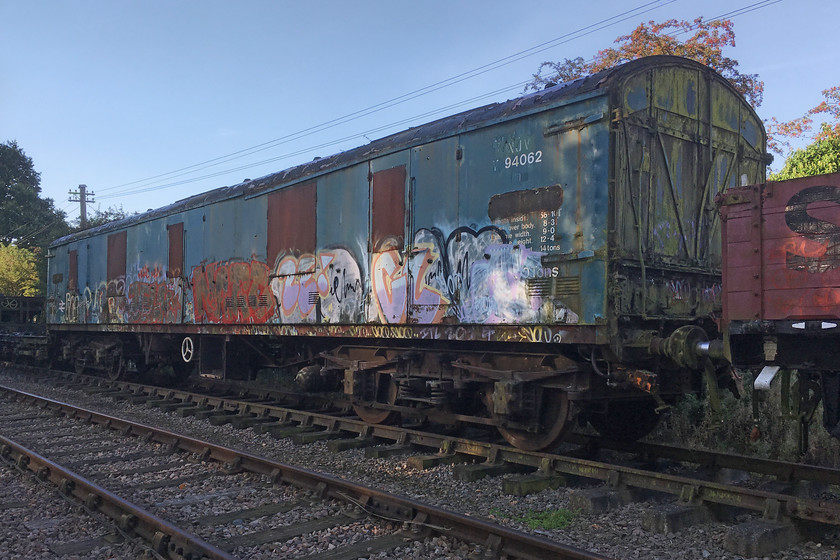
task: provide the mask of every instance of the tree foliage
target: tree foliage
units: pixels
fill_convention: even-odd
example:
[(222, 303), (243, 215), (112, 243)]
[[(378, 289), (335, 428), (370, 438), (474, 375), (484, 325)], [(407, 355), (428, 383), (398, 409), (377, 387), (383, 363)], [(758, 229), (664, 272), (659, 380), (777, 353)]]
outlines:
[[(779, 122), (774, 116), (767, 124), (768, 135), (772, 138), (768, 143), (768, 147), (777, 153), (782, 154), (791, 147), (785, 138), (813, 138), (814, 142), (819, 142), (835, 138), (840, 138), (840, 84), (822, 91), (824, 100), (808, 111), (801, 117), (785, 122)], [(825, 119), (820, 125), (819, 131), (812, 135), (815, 117)]]
[[(768, 146), (777, 153), (782, 154), (790, 149), (789, 139), (806, 138), (814, 141), (804, 148), (793, 151), (787, 158), (781, 171), (768, 177), (771, 180), (782, 180), (840, 171), (840, 85), (822, 90), (824, 100), (809, 110), (801, 117), (785, 122), (779, 122), (773, 117), (767, 124), (769, 141)], [(814, 133), (815, 118), (821, 120), (818, 131)]]
[[(744, 74), (739, 71), (737, 61), (722, 54), (725, 46), (735, 47), (735, 36), (732, 20), (705, 21), (700, 17), (691, 22), (673, 19), (658, 23), (651, 21), (641, 24), (628, 35), (618, 37), (615, 41), (618, 46), (601, 50), (588, 62), (580, 57), (559, 62), (543, 62), (534, 77), (526, 86), (525, 91), (537, 91), (549, 84), (565, 82), (618, 65), (625, 62), (652, 55), (671, 55), (689, 58), (711, 67), (727, 79), (755, 108), (762, 103), (764, 85), (755, 74)], [(682, 41), (676, 37), (688, 33), (692, 35)]]
[(55, 208), (52, 198), (40, 198), (40, 174), (35, 170), (33, 162), (13, 140), (0, 145), (0, 243), (31, 251), (34, 256), (36, 265), (40, 278), (38, 283), (39, 291), (43, 292), (46, 287), (46, 249), (51, 241), (68, 233), (69, 229), (63, 212)]
[(770, 175), (767, 179), (777, 181), (828, 173), (840, 172), (840, 136), (836, 136), (816, 141), (803, 149), (795, 150), (786, 160), (783, 168), (779, 173)]
[(39, 288), (39, 279), (36, 255), (38, 249), (32, 250), (6, 244), (0, 244), (0, 294), (11, 296), (32, 296), (37, 295)]
[(40, 175), (35, 169), (31, 158), (27, 156), (14, 140), (0, 144), (0, 242), (7, 244), (14, 242), (17, 246), (25, 248), (46, 247), (52, 240), (69, 232), (64, 212), (56, 209), (51, 198), (40, 198)]
[(132, 215), (124, 210), (121, 204), (119, 207), (113, 206), (104, 210), (97, 208), (88, 216), (85, 228), (82, 228), (78, 219), (74, 221), (73, 230), (74, 232), (95, 227), (123, 219)]

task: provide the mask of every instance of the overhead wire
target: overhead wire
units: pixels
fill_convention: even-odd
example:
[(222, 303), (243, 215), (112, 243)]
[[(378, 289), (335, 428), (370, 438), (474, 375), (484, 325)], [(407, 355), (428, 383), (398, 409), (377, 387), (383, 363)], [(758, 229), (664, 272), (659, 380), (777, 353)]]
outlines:
[[(497, 95), (504, 92), (518, 89), (522, 87), (523, 83), (517, 84), (452, 104), (398, 121), (333, 140), (256, 162), (247, 164), (234, 168), (230, 168), (209, 174), (160, 185), (139, 188), (131, 191), (132, 195), (181, 185), (205, 179), (217, 177), (263, 165), (315, 151), (351, 140), (364, 137), (370, 134), (380, 132), (424, 118), (447, 112), (459, 107), (472, 104), (479, 100)], [(125, 196), (125, 194), (118, 192), (99, 196), (100, 200)]]
[[(404, 124), (423, 117), (439, 113), (453, 107), (461, 106), (471, 101), (520, 87), (528, 81), (496, 91), (492, 94), (484, 95), (401, 121), (285, 154), (208, 174), (177, 181), (166, 181), (187, 175), (263, 151), (328, 129), (362, 117), (457, 83), (591, 33), (675, 1), (671, 0), (664, 3), (650, 2), (551, 40), (447, 79), (370, 107), (295, 133), (205, 162), (153, 177), (161, 179), (147, 185), (124, 190), (99, 197), (105, 199), (144, 193), (182, 185), (222, 176), (297, 156), (357, 138), (366, 138), (369, 134)], [(778, 3), (783, 0), (762, 0), (727, 12), (707, 21), (713, 21), (745, 14)], [(145, 182), (145, 179), (121, 185), (125, 186)], [(684, 34), (698, 27), (694, 27), (674, 35)], [(117, 187), (100, 188), (100, 193)]]
[[(45, 226), (40, 227), (33, 231), (24, 235), (17, 237), (13, 237), (15, 233), (16, 233), (27, 226), (32, 225), (28, 222), (24, 222), (4, 236), (15, 240), (19, 243), (32, 238), (61, 220), (66, 218), (58, 216)], [(65, 206), (57, 210), (63, 213), (66, 215), (75, 208), (79, 208), (71, 204), (65, 204)]]
[(71, 209), (70, 212), (65, 212), (64, 216), (57, 215), (54, 219), (39, 227), (35, 230), (21, 237), (15, 238), (15, 243), (19, 245), (20, 243), (25, 242), (33, 238), (57, 224), (63, 221), (65, 221), (68, 216), (78, 210)]
[[(522, 86), (531, 80), (523, 82), (466, 100), (355, 134), (258, 161), (176, 181), (171, 180), (189, 175), (300, 139), (358, 119), (474, 77), (613, 25), (669, 4), (676, 0), (659, 1), (649, 2), (550, 40), (449, 78), (346, 115), (239, 151), (165, 173), (123, 184), (99, 189), (99, 199), (109, 199), (160, 190), (222, 176), (301, 155), (369, 135), (459, 107), (483, 98), (491, 97)], [(713, 21), (743, 15), (781, 2), (783, 0), (761, 0), (717, 16), (707, 21)], [(102, 195), (105, 192), (150, 181), (151, 183)], [(675, 34), (688, 33), (692, 29)]]
[[(552, 39), (478, 67), (368, 107), (322, 123), (248, 148), (169, 172), (110, 187), (100, 188), (100, 193), (140, 183), (191, 174), (201, 170), (260, 152), (355, 120), (464, 81), (565, 43), (675, 2), (677, 0), (654, 0)], [(129, 190), (119, 191), (128, 195)], [(263, 165), (258, 162), (251, 166)], [(144, 189), (136, 192), (148, 192)], [(232, 172), (240, 170), (236, 167)]]

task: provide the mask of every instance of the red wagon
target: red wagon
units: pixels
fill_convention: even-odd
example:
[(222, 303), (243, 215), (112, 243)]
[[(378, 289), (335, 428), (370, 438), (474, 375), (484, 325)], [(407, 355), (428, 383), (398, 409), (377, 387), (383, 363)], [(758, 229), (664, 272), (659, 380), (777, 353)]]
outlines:
[(737, 366), (765, 366), (755, 384), (758, 390), (764, 389), (778, 372), (798, 371), (798, 389), (806, 407), (800, 407), (800, 415), (807, 415), (821, 396), (824, 403), (824, 425), (834, 436), (840, 435), (840, 382), (837, 375), (840, 370), (840, 173), (774, 182), (729, 189), (720, 197), (723, 244), (722, 260), (724, 309), (723, 324), (733, 363)]

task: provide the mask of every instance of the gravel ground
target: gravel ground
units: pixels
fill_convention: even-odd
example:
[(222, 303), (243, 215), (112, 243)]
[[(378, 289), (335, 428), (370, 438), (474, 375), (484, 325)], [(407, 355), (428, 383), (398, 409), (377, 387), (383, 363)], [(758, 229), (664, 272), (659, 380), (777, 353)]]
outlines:
[[(220, 464), (213, 462), (186, 462), (180, 459), (183, 455), (163, 452), (163, 446), (144, 442), (135, 438), (121, 438), (101, 427), (53, 417), (32, 418), (31, 409), (21, 403), (7, 403), (0, 411), (0, 431), (24, 445), (48, 456), (54, 453), (71, 453), (64, 458), (76, 465), (75, 470), (143, 507), (188, 529), (208, 542), (224, 547), (224, 543), (241, 536), (308, 522), (326, 521), (329, 527), (297, 536), (284, 542), (274, 542), (258, 546), (238, 546), (231, 551), (236, 557), (252, 559), (314, 557), (337, 548), (396, 533), (403, 525), (365, 516), (361, 509), (336, 500), (324, 501), (305, 491), (288, 486), (275, 487), (265, 477), (251, 473), (224, 474)], [(66, 509), (76, 510), (72, 516), (50, 513), (40, 499), (4, 504), (0, 495), (0, 506), (15, 510), (24, 518), (38, 518), (24, 525), (30, 530), (20, 542), (0, 540), (0, 558), (58, 558), (52, 543), (76, 542), (94, 535), (87, 525), (96, 523), (45, 485), (40, 492)], [(409, 542), (390, 554), (394, 558), (482, 558), (484, 550), (443, 538), (428, 538), (419, 542)], [(288, 505), (288, 510), (251, 519), (236, 519), (224, 524), (206, 524), (200, 518), (245, 510), (268, 505)], [(82, 556), (67, 554), (64, 558), (136, 558), (143, 545), (125, 545), (122, 550), (107, 547)], [(116, 455), (150, 452), (156, 454), (120, 463), (120, 472), (94, 462)], [(15, 517), (10, 517), (0, 528), (12, 535), (20, 535)], [(36, 484), (29, 474), (20, 478), (19, 484)], [(167, 481), (177, 482), (160, 487), (143, 486)], [(110, 523), (99, 526), (99, 533), (110, 530)]]
[[(329, 452), (324, 442), (295, 447), (288, 439), (276, 440), (266, 434), (259, 435), (250, 430), (237, 430), (228, 425), (216, 427), (206, 422), (162, 413), (155, 409), (115, 402), (73, 390), (45, 387), (4, 371), (0, 375), (0, 383), (63, 400), (247, 451), (287, 463), (329, 473), (358, 483), (382, 488), (393, 493), (436, 504), (464, 514), (483, 517), (508, 526), (555, 540), (562, 543), (616, 558), (667, 560), (735, 560), (742, 557), (726, 551), (722, 546), (730, 524), (716, 522), (690, 528), (675, 534), (654, 534), (641, 528), (643, 514), (673, 500), (636, 502), (604, 514), (577, 513), (566, 527), (561, 529), (530, 528), (525, 520), (535, 513), (569, 508), (571, 489), (562, 488), (522, 497), (504, 495), (500, 478), (488, 478), (468, 483), (455, 480), (449, 464), (422, 471), (408, 467), (405, 455), (373, 460), (365, 458), (363, 450), (351, 450), (336, 454)], [(395, 555), (379, 555), (371, 558), (484, 558), (483, 550), (465, 544), (437, 538), (409, 544)], [(784, 560), (840, 560), (840, 531), (831, 531), (818, 542), (808, 541), (762, 558)], [(323, 551), (309, 540), (304, 547), (292, 542), (249, 551), (248, 558), (273, 558), (287, 556), (293, 548), (298, 553)], [(320, 536), (327, 547), (341, 541), (339, 535)], [(166, 500), (161, 496), (155, 495), (153, 500)], [(197, 515), (207, 515), (206, 511), (197, 511)], [(281, 488), (274, 492), (287, 492)]]
[(137, 558), (141, 550), (132, 541), (101, 547), (83, 555), (56, 555), (50, 547), (60, 544), (108, 535), (111, 531), (110, 525), (104, 524), (61, 497), (51, 486), (41, 485), (32, 476), (21, 476), (19, 472), (3, 463), (0, 467), (0, 508), (3, 512), (0, 523), (0, 557), (6, 560), (20, 559), (25, 560), (49, 558), (84, 559), (89, 560), (124, 558)]

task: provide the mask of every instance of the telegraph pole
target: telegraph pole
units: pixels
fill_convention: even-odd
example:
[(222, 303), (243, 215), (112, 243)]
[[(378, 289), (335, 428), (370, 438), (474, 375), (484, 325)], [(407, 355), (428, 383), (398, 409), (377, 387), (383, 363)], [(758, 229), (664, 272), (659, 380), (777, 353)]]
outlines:
[(68, 200), (71, 202), (80, 202), (80, 228), (85, 229), (87, 224), (86, 205), (89, 202), (94, 202), (93, 197), (95, 193), (91, 192), (86, 192), (87, 187), (85, 184), (81, 184), (78, 191), (68, 191), (71, 196)]

